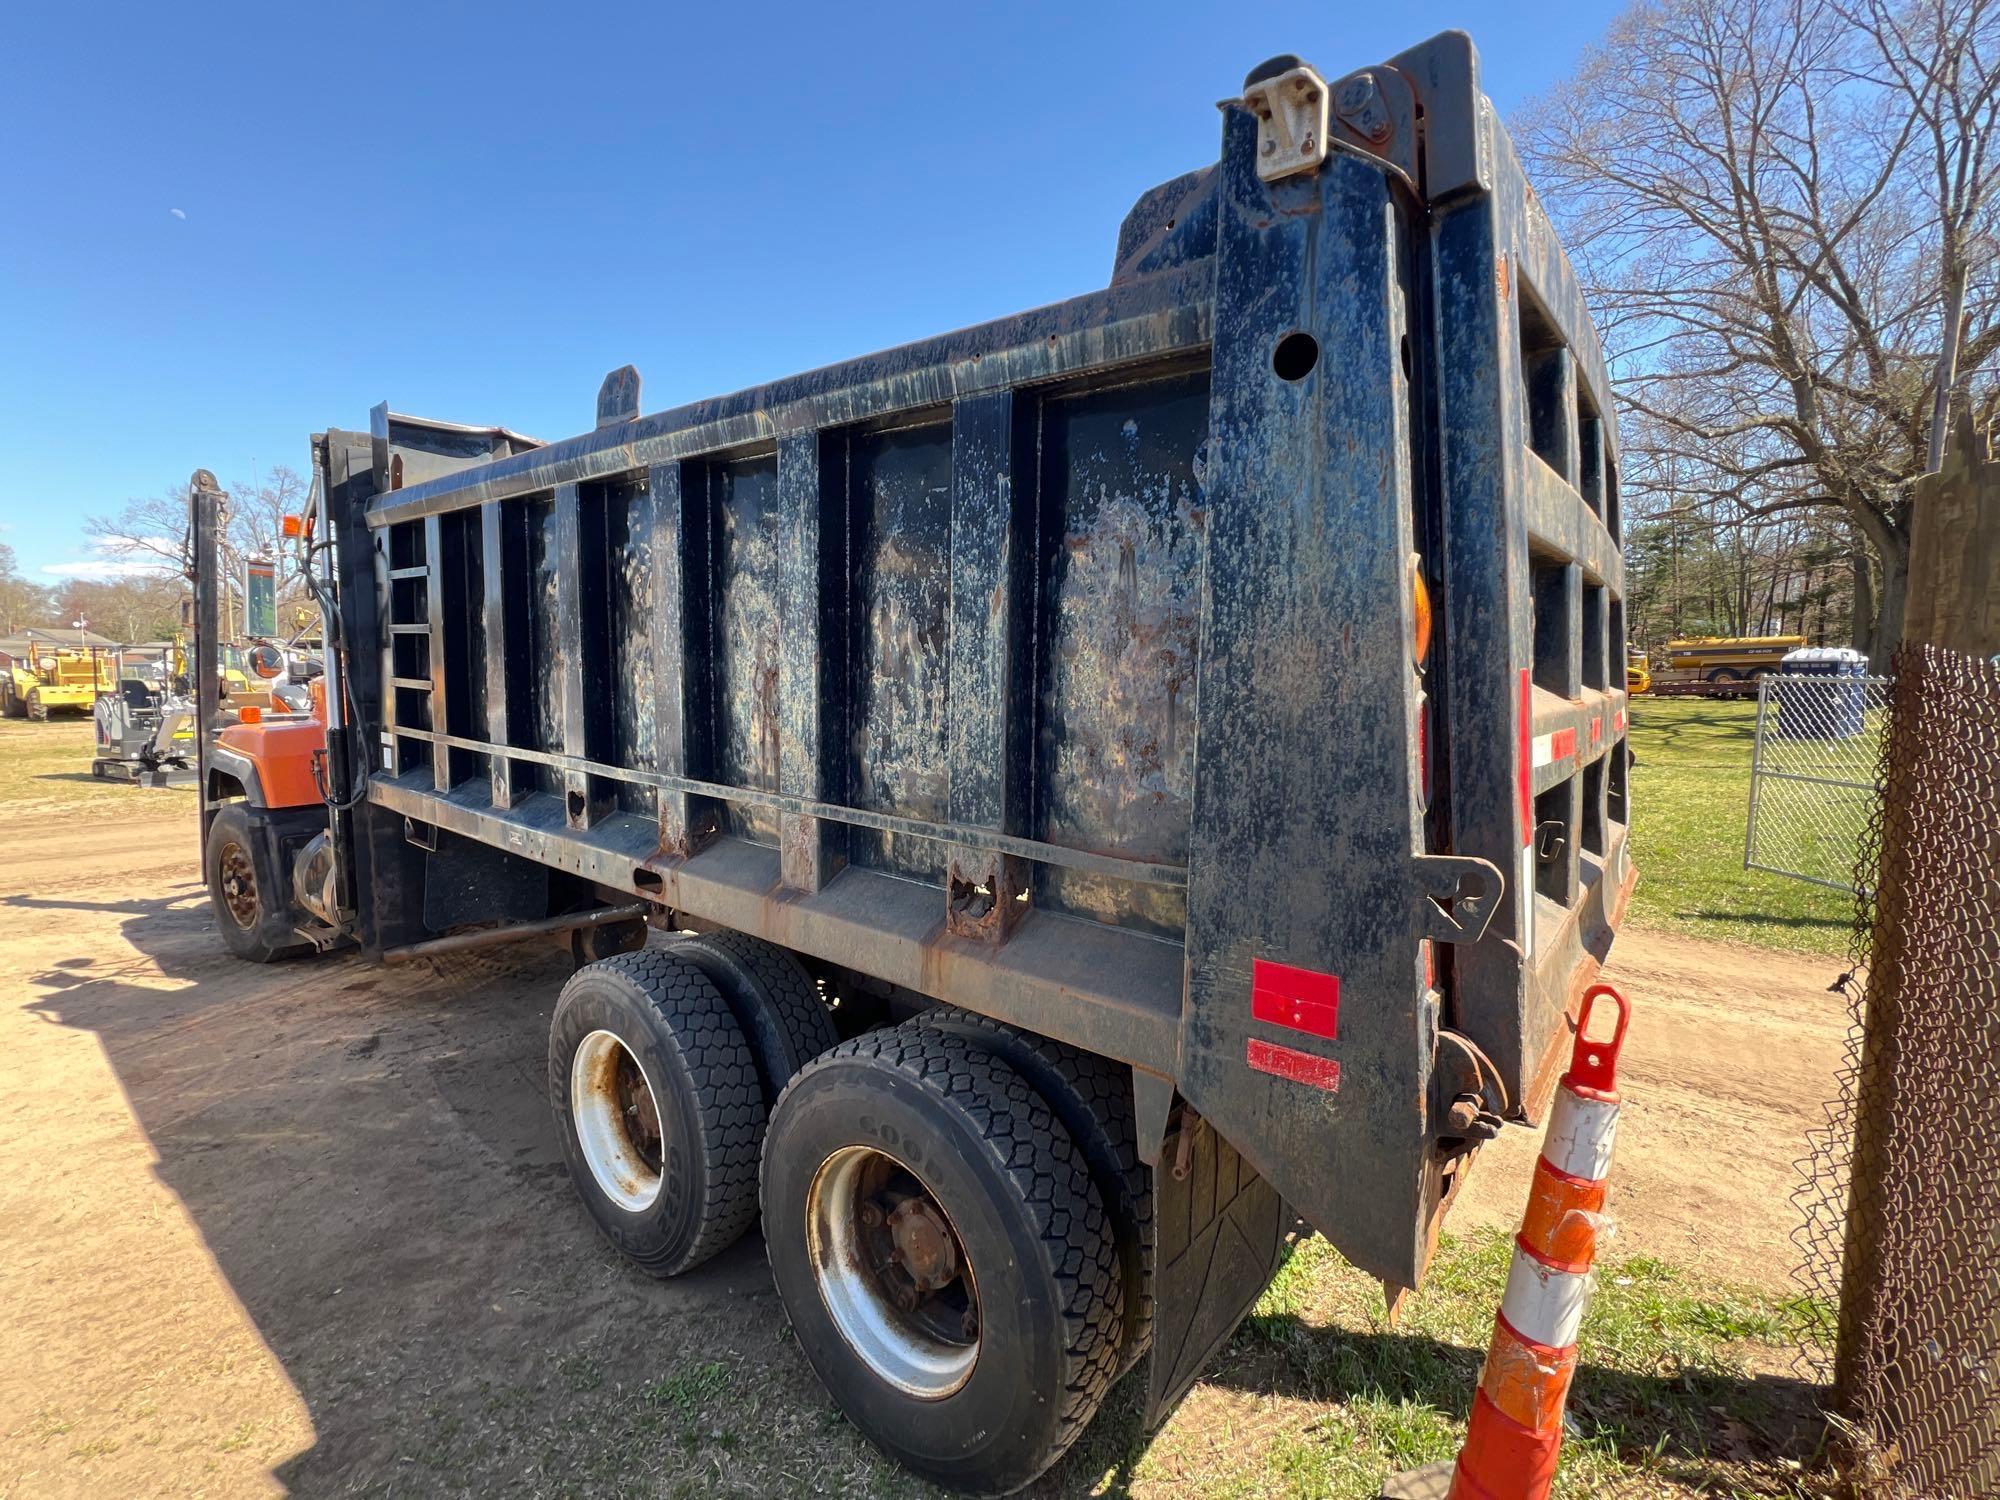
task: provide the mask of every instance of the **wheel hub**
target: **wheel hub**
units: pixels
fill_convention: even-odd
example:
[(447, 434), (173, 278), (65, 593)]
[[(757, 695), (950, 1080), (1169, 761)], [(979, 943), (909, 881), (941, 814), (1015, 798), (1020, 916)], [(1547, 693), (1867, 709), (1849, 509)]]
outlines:
[(234, 921), (246, 930), (254, 926), (259, 911), (254, 870), (247, 852), (239, 843), (231, 842), (225, 845), (220, 855), (221, 887), (224, 904)]
[(918, 1399), (942, 1399), (969, 1380), (980, 1348), (980, 1313), (974, 1270), (947, 1212), (920, 1177), (893, 1156), (864, 1146), (849, 1146), (835, 1152), (820, 1167), (810, 1188), (807, 1217), (808, 1247), (822, 1300), (842, 1337), (879, 1377)]
[(920, 1292), (933, 1292), (942, 1288), (958, 1277), (958, 1259), (952, 1233), (937, 1208), (926, 1198), (912, 1197), (904, 1199), (888, 1216), (894, 1260)]
[(585, 1036), (571, 1060), (571, 1116), (581, 1154), (598, 1186), (620, 1207), (631, 1212), (642, 1212), (655, 1202), (662, 1187), (663, 1135), (657, 1098), (642, 1066), (620, 1038), (602, 1029)]

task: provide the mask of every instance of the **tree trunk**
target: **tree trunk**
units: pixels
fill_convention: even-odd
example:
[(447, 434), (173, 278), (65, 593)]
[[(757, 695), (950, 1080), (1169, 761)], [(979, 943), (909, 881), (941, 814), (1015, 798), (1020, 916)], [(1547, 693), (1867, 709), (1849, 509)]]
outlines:
[(1875, 675), (1887, 675), (1891, 658), (1902, 639), (1908, 588), (1909, 560), (1906, 549), (1892, 558), (1884, 558), (1881, 594), (1873, 640), (1869, 648), (1869, 671)]
[(1852, 643), (1855, 650), (1872, 653), (1876, 632), (1876, 614), (1868, 548), (1860, 537), (1856, 535), (1850, 555), (1853, 580)]

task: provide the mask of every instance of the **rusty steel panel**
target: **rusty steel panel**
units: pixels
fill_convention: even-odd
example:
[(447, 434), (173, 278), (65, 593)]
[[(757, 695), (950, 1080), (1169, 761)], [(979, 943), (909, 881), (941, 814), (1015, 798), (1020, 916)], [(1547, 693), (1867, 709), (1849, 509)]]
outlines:
[[(1036, 836), (1059, 845), (1181, 863), (1188, 854), (1194, 774), (1194, 692), (1205, 519), (1201, 477), (1210, 416), (1207, 376), (1195, 373), (1103, 392), (1049, 400), (1041, 413), (1041, 630), (1048, 644), (1042, 657), (1034, 784)], [(1177, 934), (1186, 918), (1177, 892), (1141, 889), (1094, 874), (1044, 867), (1034, 893), (1037, 903), (1097, 920)]]
[[(847, 692), (848, 800), (852, 805), (941, 823), (949, 821), (947, 747), (952, 571), (953, 433), (950, 421), (857, 436), (849, 448), (847, 478), (850, 517), (847, 583), (852, 635)], [(850, 860), (936, 881), (943, 876), (947, 849), (936, 841), (858, 829), (849, 836)]]
[[(711, 762), (702, 769), (715, 781), (775, 792), (779, 787), (781, 727), (779, 700), (783, 622), (780, 568), (784, 535), (778, 504), (778, 469), (775, 454), (711, 466), (707, 477), (715, 611), (706, 645), (706, 667), (712, 698)], [(726, 829), (736, 836), (775, 846), (778, 838), (778, 816), (767, 809), (732, 802), (727, 806)]]

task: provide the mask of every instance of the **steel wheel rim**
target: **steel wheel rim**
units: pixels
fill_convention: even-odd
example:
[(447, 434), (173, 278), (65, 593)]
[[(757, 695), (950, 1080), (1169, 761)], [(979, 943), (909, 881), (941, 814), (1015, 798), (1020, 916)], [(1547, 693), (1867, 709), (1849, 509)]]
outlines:
[(618, 1036), (606, 1030), (594, 1030), (583, 1039), (573, 1056), (571, 1071), (571, 1117), (581, 1152), (598, 1187), (620, 1208), (634, 1213), (647, 1210), (658, 1200), (662, 1187), (663, 1140), (657, 1094), (642, 1064)]
[(219, 859), (223, 902), (231, 917), (239, 927), (249, 931), (256, 923), (258, 918), (258, 903), (254, 869), (247, 852), (240, 844), (231, 841), (224, 844)]
[[(866, 1146), (847, 1146), (833, 1153), (820, 1166), (809, 1189), (806, 1221), (809, 1257), (824, 1306), (844, 1340), (877, 1376), (904, 1393), (922, 1400), (940, 1400), (962, 1388), (971, 1376), (980, 1349), (979, 1306), (974, 1269), (943, 1206), (918, 1175), (893, 1156)], [(927, 1238), (935, 1239), (938, 1224), (948, 1237), (957, 1272), (950, 1285), (919, 1296), (918, 1307), (907, 1306), (908, 1272), (900, 1259), (885, 1265), (882, 1250), (897, 1234), (884, 1223), (883, 1200), (905, 1192), (911, 1182), (917, 1190), (902, 1201), (915, 1204)], [(890, 1221), (905, 1211), (900, 1206), (885, 1216)]]

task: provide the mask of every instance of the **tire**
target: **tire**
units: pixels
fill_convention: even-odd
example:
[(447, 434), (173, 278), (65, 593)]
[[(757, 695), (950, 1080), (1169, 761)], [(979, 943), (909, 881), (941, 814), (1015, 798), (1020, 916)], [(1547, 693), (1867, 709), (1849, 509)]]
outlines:
[[(775, 1281), (802, 1350), (848, 1419), (898, 1463), (951, 1489), (1006, 1494), (1033, 1481), (1061, 1456), (1093, 1417), (1116, 1373), (1123, 1298), (1114, 1235), (1080, 1149), (1024, 1078), (999, 1057), (948, 1031), (906, 1025), (857, 1037), (809, 1063), (782, 1095), (772, 1118), (763, 1157), (762, 1192), (766, 1241)], [(910, 1307), (893, 1302), (895, 1290), (916, 1291), (916, 1268), (939, 1266), (936, 1256), (866, 1253), (887, 1202), (891, 1225), (915, 1203), (956, 1257), (957, 1275)]]
[(921, 1013), (909, 1024), (961, 1035), (973, 1044), (1000, 1057), (1032, 1086), (1063, 1124), (1082, 1151), (1100, 1198), (1110, 1215), (1117, 1246), (1124, 1297), (1123, 1330), (1118, 1375), (1128, 1372), (1152, 1345), (1154, 1312), (1153, 1277), (1156, 1244), (1152, 1172), (1138, 1157), (1131, 1071), (1096, 1054), (956, 1008), (941, 1006)]
[(629, 920), (576, 929), (571, 936), (570, 946), (572, 959), (578, 968), (623, 953), (636, 951), (646, 946), (649, 930), (641, 917)]
[[(299, 941), (282, 894), (288, 887), (273, 864), (272, 844), (260, 813), (242, 801), (231, 801), (220, 807), (208, 833), (204, 872), (211, 906), (222, 940), (234, 955), (251, 962), (269, 963), (305, 952), (311, 944)], [(274, 905), (271, 894), (280, 893), (281, 901)]]
[(48, 722), (51, 715), (37, 688), (30, 691), (26, 703), (26, 717), (36, 722)]
[(25, 717), (25, 709), (11, 680), (0, 682), (0, 711), (5, 717), (17, 719)]
[(767, 1110), (806, 1063), (839, 1043), (837, 1030), (815, 984), (790, 951), (736, 932), (718, 932), (674, 940), (666, 946), (699, 967), (724, 997), (750, 1045), (757, 1066)]
[(1741, 675), (1736, 670), (1726, 667), (1718, 667), (1708, 673), (1705, 680), (1711, 683), (1734, 683), (1742, 680)]
[[(564, 987), (550, 1028), (548, 1080), (551, 1104), (572, 1180), (589, 1213), (614, 1247), (646, 1273), (664, 1278), (685, 1272), (733, 1244), (757, 1217), (757, 1161), (767, 1119), (750, 1049), (722, 997), (695, 967), (666, 949), (650, 948), (594, 962), (575, 973)], [(650, 1144), (632, 1129), (649, 1100), (655, 1125)], [(622, 1110), (614, 1086), (632, 1100)]]

